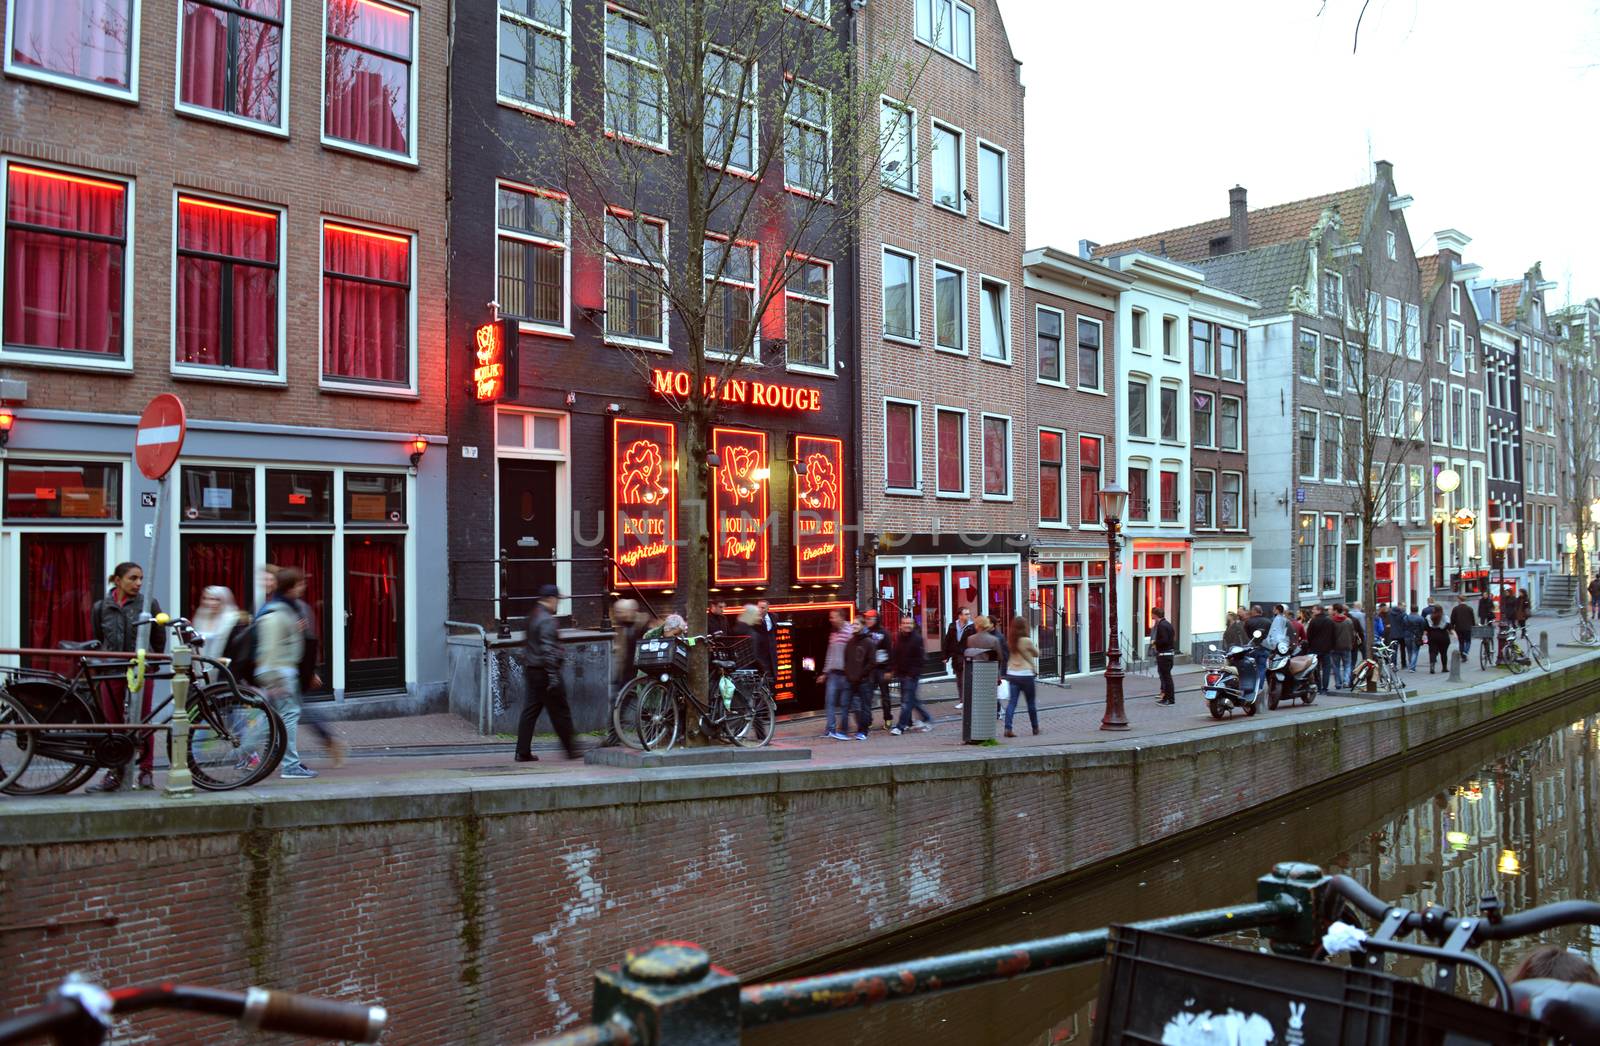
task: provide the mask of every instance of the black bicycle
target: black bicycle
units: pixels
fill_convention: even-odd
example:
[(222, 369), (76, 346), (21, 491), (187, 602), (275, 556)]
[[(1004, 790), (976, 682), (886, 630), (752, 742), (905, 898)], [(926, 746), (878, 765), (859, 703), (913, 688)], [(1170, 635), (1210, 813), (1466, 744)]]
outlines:
[[(622, 743), (645, 750), (670, 750), (685, 732), (691, 710), (698, 715), (701, 731), (713, 738), (742, 747), (761, 747), (770, 743), (775, 729), (776, 703), (770, 683), (759, 670), (740, 638), (717, 635), (692, 637), (658, 637), (639, 641), (634, 658), (640, 674), (618, 697), (613, 721)], [(689, 684), (689, 668), (692, 646), (699, 642), (710, 643), (710, 686), (703, 700), (695, 696)]]

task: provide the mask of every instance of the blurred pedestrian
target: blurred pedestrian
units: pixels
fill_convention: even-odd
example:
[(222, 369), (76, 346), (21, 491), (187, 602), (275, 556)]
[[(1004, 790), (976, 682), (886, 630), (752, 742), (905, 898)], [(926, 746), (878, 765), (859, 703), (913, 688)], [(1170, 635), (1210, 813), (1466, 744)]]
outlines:
[[(849, 690), (849, 699), (846, 704), (846, 721), (841, 732), (854, 740), (863, 741), (868, 739), (871, 723), (871, 695), (876, 664), (875, 659), (876, 641), (867, 631), (862, 620), (852, 622), (852, 633), (844, 652), (844, 673)], [(848, 727), (848, 719), (851, 712), (856, 716), (857, 730), (852, 734)]]
[(1333, 658), (1336, 632), (1336, 625), (1325, 607), (1318, 606), (1306, 629), (1307, 634), (1306, 641), (1307, 649), (1318, 658), (1318, 686), (1321, 691), (1326, 692), (1330, 691), (1330, 683), (1334, 676), (1334, 662)]
[(769, 603), (765, 598), (757, 601), (760, 617), (758, 625), (758, 650), (762, 669), (771, 683), (776, 681), (776, 622), (771, 613)]
[[(153, 618), (162, 612), (158, 601), (141, 593), (144, 577), (141, 566), (132, 562), (118, 563), (108, 580), (108, 590), (93, 606), (91, 627), (103, 650), (130, 652), (137, 650), (139, 620), (147, 613)], [(107, 724), (127, 723), (128, 683), (121, 673), (101, 684), (100, 701)], [(153, 732), (142, 731), (135, 788), (153, 788)], [(114, 792), (123, 786), (121, 770), (112, 769), (86, 791), (101, 793)], [(149, 718), (153, 701), (154, 681), (147, 675), (140, 698), (139, 722)], [(165, 650), (166, 630), (152, 623), (148, 631), (148, 652), (159, 653)]]
[(1229, 611), (1226, 616), (1226, 625), (1223, 637), (1223, 645), (1225, 650), (1240, 646), (1248, 645), (1249, 639), (1244, 620), (1240, 613)]
[(226, 586), (212, 585), (203, 589), (199, 602), (193, 613), (191, 624), (201, 640), (201, 650), (213, 657), (221, 657), (233, 630), (243, 617), (232, 592)]
[(1474, 619), (1471, 607), (1467, 603), (1467, 596), (1462, 594), (1457, 596), (1457, 605), (1452, 609), (1449, 620), (1450, 627), (1454, 630), (1459, 646), (1461, 659), (1465, 662), (1470, 652), (1472, 633)]
[(829, 610), (830, 634), (822, 671), (825, 684), (825, 707), (826, 723), (825, 736), (834, 740), (850, 740), (844, 731), (848, 728), (850, 703), (852, 698), (851, 687), (845, 673), (845, 651), (854, 635), (854, 627), (841, 609)]
[(304, 595), (304, 575), (298, 568), (284, 567), (276, 571), (274, 592), (262, 605), (255, 622), (255, 679), (271, 700), (283, 723), (287, 735), (285, 751), (280, 767), (280, 777), (288, 779), (308, 779), (318, 777), (318, 772), (302, 764), (297, 745), (298, 728), (302, 713), (301, 667), (305, 650), (305, 623), (294, 603)]
[[(898, 635), (891, 655), (890, 668), (896, 679), (900, 692), (900, 715), (890, 734), (899, 735), (909, 729), (925, 732), (931, 730), (933, 718), (918, 697), (920, 679), (926, 663), (926, 648), (920, 627), (910, 614), (902, 615)], [(913, 725), (913, 715), (920, 715), (923, 721)]]
[(530, 750), (540, 712), (548, 712), (551, 723), (568, 757), (575, 760), (581, 754), (576, 743), (564, 678), (565, 651), (561, 641), (556, 615), (562, 596), (557, 585), (545, 584), (538, 589), (535, 605), (527, 618), (524, 645), (521, 656), (526, 682), (526, 694), (520, 716), (514, 757), (517, 762), (535, 761), (539, 758)]
[(1441, 670), (1448, 671), (1448, 659), (1450, 648), (1450, 634), (1442, 607), (1436, 605), (1430, 608), (1431, 613), (1426, 619), (1425, 633), (1430, 655), (1429, 666), (1430, 675), (1434, 673), (1436, 663)]
[(1009, 654), (1003, 670), (1009, 693), (1005, 711), (1004, 736), (1015, 737), (1013, 726), (1015, 712), (1020, 698), (1025, 699), (1033, 735), (1039, 735), (1040, 729), (1036, 698), (1036, 685), (1039, 651), (1025, 618), (1019, 615), (1013, 618), (1009, 628), (1007, 647)]
[[(873, 644), (874, 667), (871, 687), (877, 691), (882, 713), (884, 729), (889, 731), (893, 725), (890, 687), (891, 681), (888, 666), (893, 642), (881, 625), (877, 610), (868, 607), (863, 614), (863, 628)], [(870, 730), (870, 693), (868, 706)]]

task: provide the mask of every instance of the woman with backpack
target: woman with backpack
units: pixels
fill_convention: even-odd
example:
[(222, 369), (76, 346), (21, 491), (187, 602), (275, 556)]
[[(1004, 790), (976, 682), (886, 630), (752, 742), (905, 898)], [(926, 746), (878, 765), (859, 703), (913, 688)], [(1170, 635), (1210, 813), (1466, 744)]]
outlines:
[[(93, 628), (103, 650), (129, 652), (136, 650), (140, 618), (147, 612), (153, 617), (161, 613), (160, 604), (142, 595), (143, 573), (138, 563), (124, 562), (117, 565), (109, 579), (109, 590), (93, 607)], [(99, 694), (107, 723), (124, 723), (129, 687), (120, 673), (117, 678), (105, 681)], [(145, 731), (140, 753), (136, 788), (153, 789), (153, 734)], [(122, 774), (116, 770), (108, 770), (99, 782), (87, 791), (101, 793), (119, 791), (123, 785)], [(148, 651), (158, 654), (165, 649), (166, 629), (151, 624), (148, 635)], [(143, 688), (140, 720), (150, 715), (153, 696), (153, 680), (147, 678)]]

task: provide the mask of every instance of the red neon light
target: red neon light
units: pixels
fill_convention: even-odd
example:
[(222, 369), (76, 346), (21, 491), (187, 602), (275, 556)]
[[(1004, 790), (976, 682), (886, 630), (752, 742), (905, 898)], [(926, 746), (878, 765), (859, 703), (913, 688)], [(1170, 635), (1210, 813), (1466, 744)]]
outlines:
[(288, 504), (294, 506), (303, 506), (309, 504), (309, 495), (301, 493), (290, 493), (288, 496)]
[(499, 323), (487, 323), (476, 328), (474, 332), (475, 363), (472, 377), (475, 399), (479, 402), (493, 402), (502, 399), (506, 389), (505, 350), (503, 331)]
[(107, 181), (81, 176), (30, 167), (13, 163), (9, 168), (10, 172), (27, 174), (31, 176), (106, 189), (110, 189), (122, 192), (126, 187), (125, 183)]
[(713, 561), (713, 584), (765, 584), (769, 578), (769, 502), (767, 437), (764, 432), (717, 426), (711, 432), (711, 446), (720, 463), (712, 474), (714, 515), (716, 528)]
[(613, 429), (614, 517), (612, 551), (616, 566), (614, 583), (619, 587), (630, 581), (639, 588), (672, 588), (676, 583), (676, 515), (675, 426), (667, 422), (618, 419)]
[[(797, 413), (815, 413), (821, 410), (820, 389), (754, 379), (732, 378), (719, 383), (715, 375), (707, 375), (702, 384), (703, 394), (730, 404)], [(658, 397), (678, 400), (689, 398), (694, 378), (686, 371), (653, 368), (651, 376), (651, 391)]]
[(325, 229), (332, 230), (348, 234), (397, 243), (410, 245), (410, 238), (406, 236), (379, 232), (367, 229), (329, 222), (325, 224)]
[(180, 208), (202, 208), (266, 219), (275, 220), (277, 215), (273, 212), (188, 197), (180, 197)]
[(795, 478), (795, 521), (796, 581), (838, 581), (844, 578), (843, 525), (844, 483), (841, 439), (833, 437), (795, 436), (794, 441), (794, 461), (805, 470)]

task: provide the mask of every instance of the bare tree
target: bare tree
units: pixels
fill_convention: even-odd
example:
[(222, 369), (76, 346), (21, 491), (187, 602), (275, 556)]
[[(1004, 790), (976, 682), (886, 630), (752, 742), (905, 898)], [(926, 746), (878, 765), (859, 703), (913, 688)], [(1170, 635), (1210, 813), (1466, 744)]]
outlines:
[[(1589, 508), (1600, 492), (1600, 365), (1600, 355), (1589, 318), (1577, 323), (1577, 311), (1586, 311), (1586, 306), (1568, 307), (1555, 348), (1558, 366), (1558, 398), (1556, 414), (1561, 457), (1566, 476), (1566, 486), (1562, 493), (1568, 499), (1576, 544), (1574, 568), (1581, 589), (1585, 584), (1592, 550), (1590, 536), (1599, 522)], [(1580, 603), (1587, 615), (1588, 601), (1580, 592)]]

